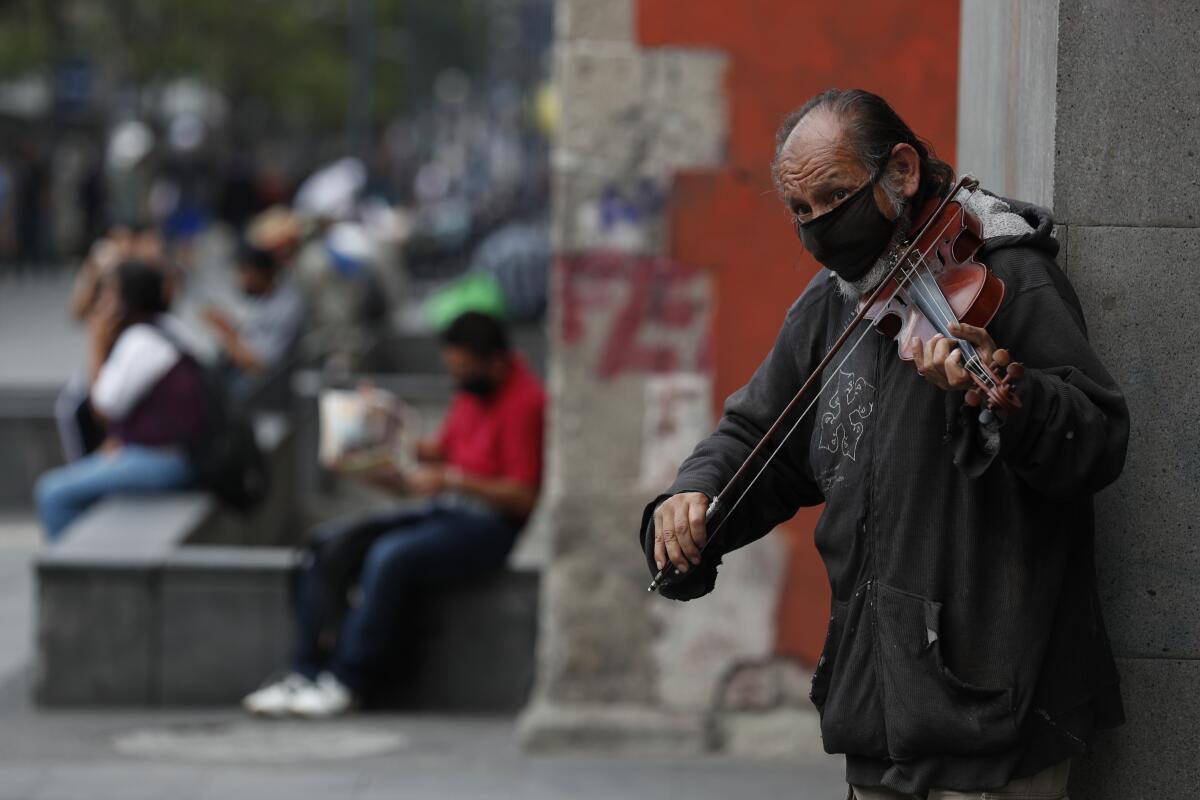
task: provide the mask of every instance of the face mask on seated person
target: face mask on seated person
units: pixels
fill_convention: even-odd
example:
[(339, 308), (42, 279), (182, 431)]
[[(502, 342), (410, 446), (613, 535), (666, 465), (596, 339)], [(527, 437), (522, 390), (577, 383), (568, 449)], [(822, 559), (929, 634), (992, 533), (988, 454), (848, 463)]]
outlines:
[(457, 383), (457, 388), (461, 391), (466, 392), (481, 399), (487, 399), (495, 393), (496, 387), (496, 382), (491, 376), (484, 374), (468, 375)]

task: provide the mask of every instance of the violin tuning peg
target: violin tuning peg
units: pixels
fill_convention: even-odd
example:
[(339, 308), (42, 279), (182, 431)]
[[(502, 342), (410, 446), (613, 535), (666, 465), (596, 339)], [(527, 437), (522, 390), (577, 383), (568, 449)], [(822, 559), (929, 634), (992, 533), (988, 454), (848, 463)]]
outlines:
[(982, 396), (979, 390), (975, 388), (972, 388), (965, 393), (965, 404), (973, 408), (976, 408), (982, 405)]
[(1011, 361), (1011, 354), (1005, 349), (1001, 348), (993, 352), (993, 363), (998, 367), (1007, 367)]
[(1023, 365), (1017, 361), (1008, 365), (1005, 374), (1005, 381), (1008, 382), (1019, 380), (1022, 378), (1025, 373), (1025, 369)]

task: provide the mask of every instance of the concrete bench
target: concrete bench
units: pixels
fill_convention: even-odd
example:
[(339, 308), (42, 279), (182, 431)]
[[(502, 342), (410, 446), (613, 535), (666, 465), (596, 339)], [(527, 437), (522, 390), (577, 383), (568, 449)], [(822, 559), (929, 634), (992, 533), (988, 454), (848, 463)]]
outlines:
[(534, 680), (539, 572), (532, 570), (510, 569), (483, 580), (455, 585), (416, 599), (414, 608), (416, 641), (411, 663), (397, 665), (394, 680), (368, 698), (373, 706), (414, 710), (514, 712), (525, 706)]
[(72, 527), (62, 542), (44, 551), (37, 560), (38, 637), (34, 695), (44, 705), (131, 705), (184, 704), (220, 700), (247, 687), (246, 675), (262, 675), (279, 664), (286, 651), (287, 631), (277, 623), (286, 617), (289, 573), (295, 561), (291, 549), (187, 545), (189, 537), (202, 538), (206, 528), (221, 525), (221, 513), (212, 497), (202, 493), (108, 498)]
[(4, 454), (0, 461), (0, 508), (13, 509), (28, 509), (32, 503), (35, 482), (42, 473), (62, 463), (63, 457), (53, 410), (57, 389), (13, 387), (8, 386), (0, 389), (0, 443)]
[[(111, 705), (137, 706), (233, 704), (288, 662), (294, 629), (291, 607), (292, 578), (298, 562), (298, 550), (278, 547), (239, 547), (189, 544), (189, 532), (203, 531), (211, 516), (211, 498), (197, 494), (166, 498), (112, 498), (88, 515), (61, 545), (50, 549), (38, 559), (38, 661), (35, 684), (36, 701), (46, 706)], [(408, 668), (397, 671), (395, 682), (370, 698), (373, 705), (399, 708), (486, 712), (516, 711), (525, 703), (533, 681), (539, 575), (531, 571), (506, 571), (489, 579), (420, 597), (416, 611), (421, 620)], [(130, 535), (113, 537), (118, 529)]]
[[(270, 496), (252, 514), (242, 515), (223, 508), (213, 495), (197, 491), (106, 498), (71, 526), (60, 541), (44, 550), (36, 560), (38, 594), (36, 696), (43, 704), (153, 704), (163, 702), (194, 702), (199, 699), (180, 696), (176, 688), (190, 683), (177, 675), (180, 669), (203, 661), (213, 618), (226, 620), (228, 638), (249, 629), (256, 641), (223, 648), (234, 661), (219, 666), (201, 689), (224, 697), (241, 673), (258, 671), (263, 664), (277, 664), (287, 631), (272, 639), (264, 625), (228, 625), (231, 620), (279, 617), (269, 609), (272, 603), (286, 611), (289, 572), (295, 560), (291, 550), (264, 546), (295, 544), (302, 534), (294, 515), (293, 435), (282, 415), (261, 415), (255, 418), (255, 433), (271, 464), (272, 482)], [(179, 644), (192, 641), (194, 653)]]
[[(303, 526), (276, 524), (281, 515), (294, 518), (294, 493), (287, 489), (252, 516), (245, 519), (222, 509), (212, 496), (197, 492), (106, 499), (72, 526), (61, 541), (37, 558), (38, 632), (35, 698), (45, 706), (112, 705), (136, 706), (233, 704), (287, 663), (293, 636), (291, 589)], [(533, 678), (539, 577), (532, 571), (508, 571), (485, 581), (454, 587), (421, 599), (416, 615), (422, 620), (410, 667), (372, 701), (390, 707), (483, 711), (514, 711), (525, 703)], [(276, 424), (261, 421), (256, 431), (274, 460), (292, 451), (290, 432)]]

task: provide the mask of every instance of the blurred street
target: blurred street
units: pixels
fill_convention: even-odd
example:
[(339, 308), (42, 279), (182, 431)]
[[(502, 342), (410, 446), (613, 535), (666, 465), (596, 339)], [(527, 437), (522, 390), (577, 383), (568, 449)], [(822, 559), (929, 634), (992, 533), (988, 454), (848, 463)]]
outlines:
[(103, 800), (107, 798), (237, 799), (380, 798), (519, 798), (523, 800), (703, 798), (835, 798), (843, 791), (837, 759), (814, 763), (762, 763), (717, 756), (691, 759), (622, 757), (601, 755), (532, 757), (519, 752), (510, 718), (374, 714), (321, 723), (254, 721), (236, 710), (92, 711), (34, 710), (29, 698), (32, 650), (32, 578), (29, 567), (39, 536), (31, 518), (6, 517), (0, 525), (0, 800)]

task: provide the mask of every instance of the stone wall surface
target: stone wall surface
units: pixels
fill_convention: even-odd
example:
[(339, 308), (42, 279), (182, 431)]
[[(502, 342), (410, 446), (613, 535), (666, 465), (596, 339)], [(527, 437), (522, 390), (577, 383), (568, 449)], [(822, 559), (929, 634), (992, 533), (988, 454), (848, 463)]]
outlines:
[(1091, 225), (1194, 227), (1200, 224), (1200, 126), (1200, 53), (1196, 45), (1200, 22), (1197, 5), (1190, 0), (1061, 0), (1059, 18), (1057, 133), (1055, 140), (1055, 181), (1063, 185), (1055, 194), (1055, 208), (1070, 225)]
[[(1093, 344), (1125, 391), (1133, 422), (1124, 476), (1097, 498), (1097, 546), (1102, 598), (1113, 644), (1119, 654), (1132, 658), (1200, 658), (1200, 547), (1194, 534), (1200, 506), (1196, 488), (1200, 473), (1200, 431), (1186, 398), (1192, 377), (1178, 365), (1200, 363), (1200, 339), (1180, 332), (1179, 322), (1186, 319), (1194, 299), (1178, 288), (1200, 271), (1200, 228), (1107, 227), (1071, 226), (1066, 265), (1086, 310)], [(1144, 269), (1154, 269), (1154, 280), (1140, 280), (1132, 276)]]
[[(705, 747), (704, 716), (721, 676), (737, 658), (766, 655), (771, 647), (774, 596), (769, 571), (730, 572), (730, 591), (744, 587), (757, 600), (725, 612), (736, 621), (716, 644), (694, 611), (646, 595), (647, 572), (633, 540), (644, 504), (662, 485), (659, 449), (676, 450), (673, 467), (684, 454), (675, 443), (694, 444), (711, 426), (712, 395), (708, 346), (712, 286), (706, 274), (668, 258), (667, 192), (677, 171), (713, 168), (723, 160), (727, 114), (722, 83), (727, 65), (722, 54), (700, 48), (641, 48), (634, 40), (634, 2), (563, 0), (557, 6), (556, 77), (563, 103), (553, 160), (555, 187), (553, 226), (557, 262), (552, 281), (551, 357), (548, 378), (552, 398), (545, 515), (552, 538), (543, 583), (538, 675), (534, 699), (520, 721), (523, 740), (532, 750), (576, 746), (692, 751)], [(685, 680), (666, 666), (690, 661)]]
[(986, 179), (985, 186), (995, 193), (1049, 206), (1054, 193), (1054, 148), (1057, 68), (1058, 0), (1024, 0), (993, 2), (986, 0), (964, 0), (962, 7), (963, 36), (959, 51), (958, 170)]
[[(964, 0), (961, 98), (964, 106), (996, 93), (1007, 99), (998, 104), (1037, 132), (1017, 138), (995, 119), (959, 121), (961, 150), (979, 157), (964, 166), (977, 172), (986, 186), (1014, 187), (1053, 208), (1065, 246), (1059, 257), (1083, 303), (1093, 344), (1127, 395), (1133, 424), (1124, 475), (1096, 497), (1097, 565), (1103, 609), (1121, 673), (1128, 723), (1100, 737), (1093, 753), (1076, 764), (1071, 795), (1076, 800), (1125, 800), (1192, 796), (1200, 782), (1194, 748), (1200, 726), (1195, 700), (1200, 694), (1199, 546), (1195, 539), (1195, 521), (1200, 514), (1200, 433), (1185, 397), (1200, 352), (1190, 310), (1195, 294), (1187, 282), (1200, 271), (1200, 198), (1196, 167), (1200, 144), (1200, 51), (1194, 46), (1200, 26), (1194, 3), (1178, 0), (1123, 2), (1117, 0), (996, 3)], [(1009, 182), (1003, 166), (1015, 160), (1047, 165), (1053, 172), (1049, 196), (1037, 196), (1037, 181)], [(1010, 80), (1030, 62), (1054, 67), (1055, 79)], [(1029, 36), (1021, 20), (1040, 15), (1057, 29)], [(968, 70), (971, 54), (990, 50), (993, 60), (987, 69)]]

